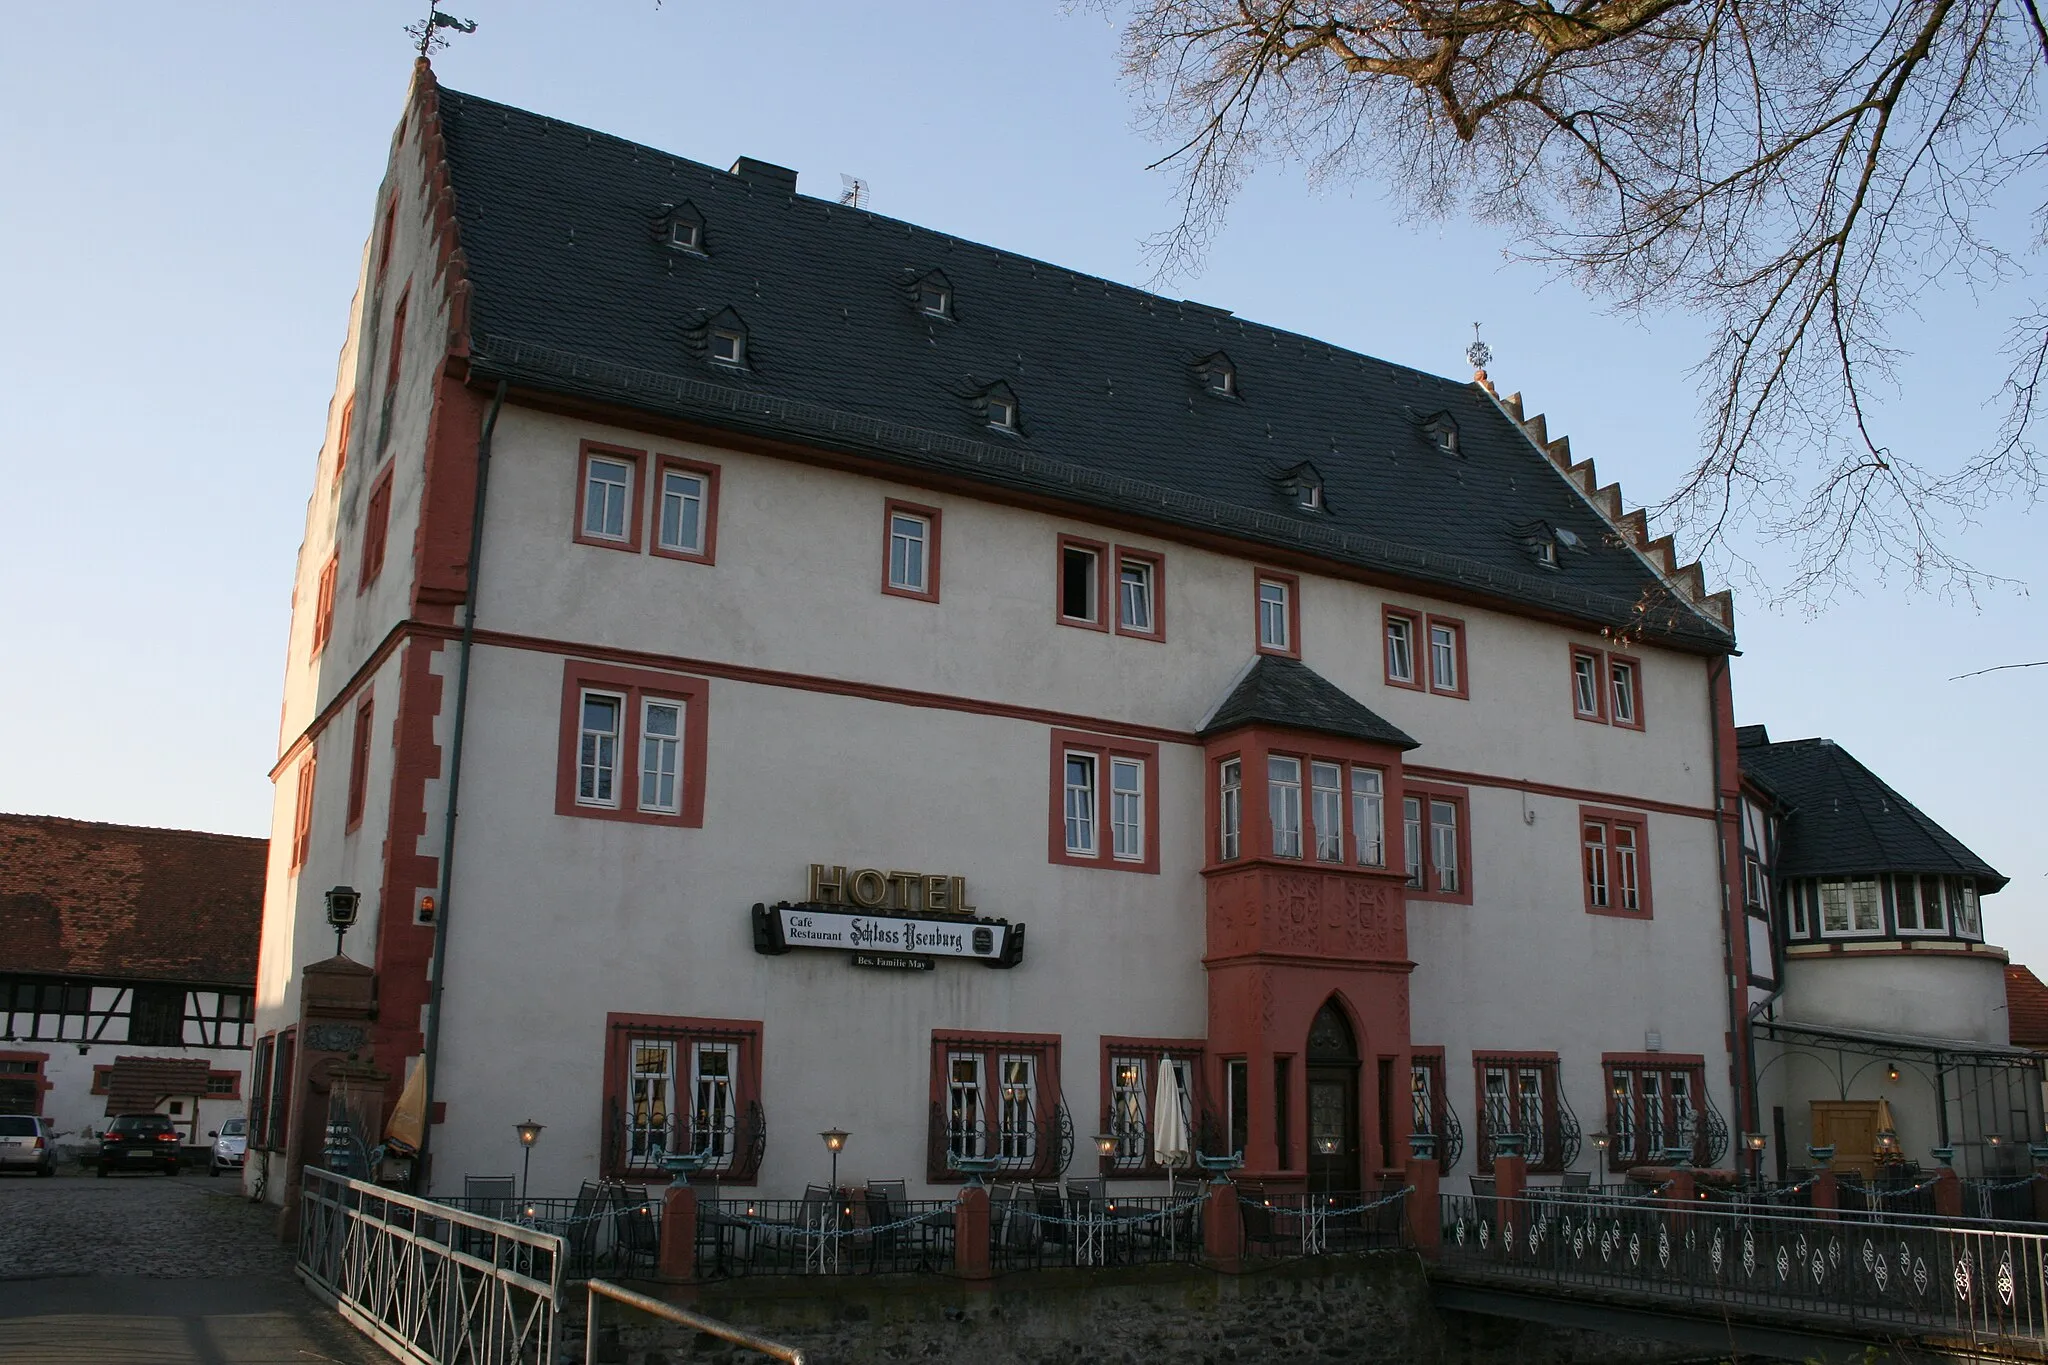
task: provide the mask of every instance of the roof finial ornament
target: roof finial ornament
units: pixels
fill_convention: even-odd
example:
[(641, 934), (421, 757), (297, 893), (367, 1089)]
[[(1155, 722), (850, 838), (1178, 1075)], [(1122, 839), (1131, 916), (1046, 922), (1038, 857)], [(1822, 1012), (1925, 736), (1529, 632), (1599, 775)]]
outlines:
[(432, 52), (445, 48), (448, 41), (438, 30), (451, 28), (462, 34), (474, 33), (476, 26), (475, 21), (462, 19), (443, 12), (430, 2), (428, 17), (407, 27), (406, 33), (416, 41), (418, 57), (423, 61), (429, 60)]
[(1495, 392), (1487, 373), (1486, 367), (1494, 356), (1491, 349), (1480, 337), (1481, 324), (1474, 321), (1474, 340), (1465, 350), (1466, 359), (1474, 366), (1474, 381), (1491, 394)]

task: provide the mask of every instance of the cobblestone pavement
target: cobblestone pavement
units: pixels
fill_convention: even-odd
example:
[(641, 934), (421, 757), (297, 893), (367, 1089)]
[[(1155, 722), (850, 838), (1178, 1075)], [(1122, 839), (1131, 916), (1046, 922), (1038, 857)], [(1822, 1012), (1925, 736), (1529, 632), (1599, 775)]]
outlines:
[(293, 1275), (291, 1257), (275, 1237), (276, 1209), (247, 1203), (237, 1179), (129, 1174), (107, 1179), (72, 1176), (49, 1179), (0, 1177), (0, 1365), (377, 1365), (390, 1359), (308, 1293)]

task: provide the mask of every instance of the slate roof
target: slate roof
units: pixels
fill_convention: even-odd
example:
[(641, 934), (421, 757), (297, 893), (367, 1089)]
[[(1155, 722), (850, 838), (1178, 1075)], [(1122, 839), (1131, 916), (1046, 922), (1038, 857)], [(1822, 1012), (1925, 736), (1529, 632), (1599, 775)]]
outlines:
[(1252, 724), (1270, 724), (1411, 749), (1420, 743), (1296, 659), (1262, 654), (1199, 733), (1205, 737)]
[[(1670, 644), (1710, 653), (1733, 648), (1732, 634), (1671, 591), (1480, 386), (1411, 370), (1306, 337), (817, 198), (457, 91), (435, 93), (467, 278), (472, 377), (803, 443), (1291, 550), (1607, 626), (1642, 627)], [(705, 338), (714, 317), (744, 324), (749, 368), (738, 372), (710, 362)], [(988, 429), (977, 397), (1000, 382), (1017, 395), (1021, 436)], [(953, 320), (928, 319), (916, 309), (915, 281), (936, 269), (953, 292)], [(681, 205), (701, 219), (701, 253), (668, 244), (665, 215)], [(1325, 512), (1298, 510), (1288, 478), (1309, 464), (1324, 482)], [(1236, 371), (1236, 397), (1206, 393), (1199, 363), (1222, 351)], [(1529, 538), (1563, 529), (1577, 541), (1554, 571), (1537, 564)], [(1441, 413), (1456, 423), (1460, 454), (1437, 450), (1424, 426)]]
[(1755, 777), (1792, 809), (1783, 824), (1777, 871), (1783, 876), (1805, 876), (1884, 872), (1922, 872), (1976, 877), (1982, 893), (1999, 891), (2008, 880), (1830, 739), (1816, 738), (1770, 743), (1760, 726), (1737, 731), (1739, 760), (1743, 775)]
[(0, 815), (0, 972), (220, 984), (254, 984), (268, 840), (219, 834), (102, 824), (46, 816)]
[(2015, 1045), (2048, 1052), (2048, 987), (2028, 968), (2018, 963), (2005, 966), (2005, 986), (2010, 1041)]

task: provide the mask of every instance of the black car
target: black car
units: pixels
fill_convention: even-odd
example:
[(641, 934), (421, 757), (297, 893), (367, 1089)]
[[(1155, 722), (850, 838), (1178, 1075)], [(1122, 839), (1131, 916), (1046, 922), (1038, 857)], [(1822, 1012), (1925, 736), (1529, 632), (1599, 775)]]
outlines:
[(159, 1169), (174, 1177), (180, 1169), (180, 1134), (168, 1116), (157, 1114), (117, 1115), (102, 1136), (98, 1164), (98, 1176), (105, 1177), (114, 1169)]

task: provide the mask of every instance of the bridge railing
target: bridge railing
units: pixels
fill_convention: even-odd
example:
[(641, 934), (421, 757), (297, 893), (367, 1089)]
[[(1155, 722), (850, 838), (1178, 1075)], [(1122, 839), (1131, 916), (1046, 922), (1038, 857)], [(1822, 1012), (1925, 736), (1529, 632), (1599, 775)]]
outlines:
[(1661, 1197), (1585, 1199), (1548, 1190), (1513, 1199), (1442, 1195), (1442, 1264), (1447, 1270), (1536, 1285), (1576, 1286), (1621, 1297), (1705, 1305), (1771, 1318), (1897, 1329), (1904, 1333), (2034, 1341), (2048, 1340), (2048, 1234), (1991, 1224), (1945, 1224), (1923, 1219), (1833, 1218), (1803, 1211), (1677, 1203)]

